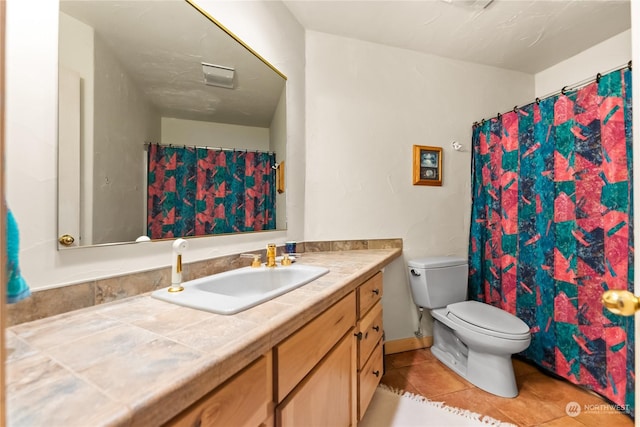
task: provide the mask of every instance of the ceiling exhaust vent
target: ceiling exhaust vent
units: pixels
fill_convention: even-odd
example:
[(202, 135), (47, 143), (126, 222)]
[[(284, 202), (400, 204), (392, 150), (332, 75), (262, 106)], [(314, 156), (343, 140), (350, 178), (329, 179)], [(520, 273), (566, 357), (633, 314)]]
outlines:
[(234, 83), (235, 70), (232, 68), (213, 64), (201, 63), (203, 68), (204, 77), (204, 81), (206, 85), (214, 86), (233, 89)]

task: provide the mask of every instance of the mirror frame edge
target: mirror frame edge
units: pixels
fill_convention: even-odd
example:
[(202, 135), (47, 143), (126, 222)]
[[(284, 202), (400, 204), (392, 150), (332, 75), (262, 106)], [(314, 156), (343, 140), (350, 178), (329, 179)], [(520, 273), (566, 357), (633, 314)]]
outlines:
[[(197, 4), (195, 0), (183, 0), (189, 5), (206, 18), (243, 47), (247, 51), (258, 59), (284, 80), (283, 94), (286, 100), (287, 92), (287, 76), (257, 52), (219, 21)], [(102, 244), (70, 246), (64, 246), (58, 241), (55, 248), (59, 252), (65, 252), (69, 250), (80, 249), (84, 249), (93, 247), (114, 246), (130, 244), (135, 243), (135, 241), (119, 241)], [(283, 231), (283, 229), (276, 228), (272, 230), (263, 230), (255, 232), (266, 232)], [(218, 236), (241, 234), (245, 233), (226, 233), (224, 234), (218, 234)], [(164, 238), (162, 239), (154, 239), (154, 241), (170, 240), (172, 238)], [(186, 236), (189, 237), (209, 237), (215, 234), (209, 236), (205, 235), (201, 236)], [(55, 239), (57, 240), (60, 233), (59, 229)], [(0, 0), (4, 6), (5, 0)], [(285, 122), (286, 120), (286, 108), (285, 110)], [(3, 378), (0, 374), (0, 380)]]
[(195, 0), (184, 0), (191, 6), (204, 16), (211, 21), (237, 42), (241, 45), (248, 51), (255, 56), (276, 73), (286, 81), (287, 81), (287, 76), (284, 74), (268, 61), (237, 36), (224, 25), (195, 3)]

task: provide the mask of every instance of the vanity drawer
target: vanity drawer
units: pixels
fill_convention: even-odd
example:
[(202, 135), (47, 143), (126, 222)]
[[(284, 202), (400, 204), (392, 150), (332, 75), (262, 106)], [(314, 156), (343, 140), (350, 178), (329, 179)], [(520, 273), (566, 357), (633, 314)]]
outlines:
[(276, 347), (274, 353), (276, 364), (276, 392), (277, 402), (281, 402), (291, 391), (351, 328), (355, 326), (356, 320), (356, 293), (352, 292), (314, 319)]
[(261, 357), (239, 373), (207, 395), (168, 423), (171, 426), (210, 426), (214, 425), (227, 426), (256, 426), (270, 419), (273, 410), (272, 395), (272, 372), (271, 353)]
[(374, 350), (368, 361), (359, 373), (358, 378), (359, 395), (358, 406), (358, 420), (361, 420), (370, 402), (383, 374), (383, 356), (382, 341), (380, 341)]
[(362, 318), (373, 305), (381, 299), (383, 288), (383, 276), (382, 272), (378, 272), (364, 283), (358, 287), (358, 318)]
[(383, 334), (382, 321), (382, 305), (379, 301), (365, 316), (360, 322), (358, 334), (359, 338), (358, 343), (358, 353), (359, 357), (358, 370), (361, 370), (369, 358), (373, 350), (381, 339)]

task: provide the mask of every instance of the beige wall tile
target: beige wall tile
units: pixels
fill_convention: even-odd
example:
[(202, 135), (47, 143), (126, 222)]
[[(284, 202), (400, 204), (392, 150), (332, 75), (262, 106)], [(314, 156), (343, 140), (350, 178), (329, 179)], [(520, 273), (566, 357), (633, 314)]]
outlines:
[(34, 291), (30, 297), (15, 304), (7, 304), (7, 324), (10, 326), (59, 314), (83, 308), (93, 306), (95, 299), (95, 281), (40, 291)]
[[(116, 301), (170, 286), (171, 272), (169, 267), (159, 269), (103, 279), (51, 289), (33, 292), (32, 296), (18, 303), (7, 305), (7, 319), (8, 327), (92, 306)], [(301, 253), (374, 249), (402, 248), (402, 239), (378, 239), (372, 240), (298, 242), (296, 250)], [(243, 258), (238, 255), (229, 255), (208, 260), (191, 263), (184, 265), (183, 279), (186, 281), (250, 265), (252, 258)], [(260, 254), (264, 263), (266, 250), (258, 250), (249, 253)], [(278, 253), (283, 252), (283, 247), (278, 247)]]

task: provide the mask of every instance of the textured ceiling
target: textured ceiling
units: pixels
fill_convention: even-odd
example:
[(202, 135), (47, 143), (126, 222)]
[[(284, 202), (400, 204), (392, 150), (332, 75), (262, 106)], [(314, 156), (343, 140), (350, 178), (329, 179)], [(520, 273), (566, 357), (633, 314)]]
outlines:
[(515, 0), (494, 0), (484, 9), (480, 4), (488, 1), (458, 0), (375, 1), (284, 0), (285, 4), (302, 26), (308, 29), (421, 52), (534, 74), (560, 62), (590, 47), (630, 28), (630, 2), (606, 0), (565, 0), (543, 1)]
[[(60, 11), (92, 27), (96, 38), (102, 40), (112, 54), (120, 63), (151, 105), (165, 117), (264, 127), (269, 127), (285, 85), (285, 80), (225, 32), (186, 2), (181, 0), (166, 1), (162, 0), (102, 0), (80, 1), (60, 1)], [(215, 87), (205, 85), (201, 62), (235, 68), (234, 89)], [(105, 70), (97, 69), (96, 74), (104, 75), (104, 80), (110, 78)]]

